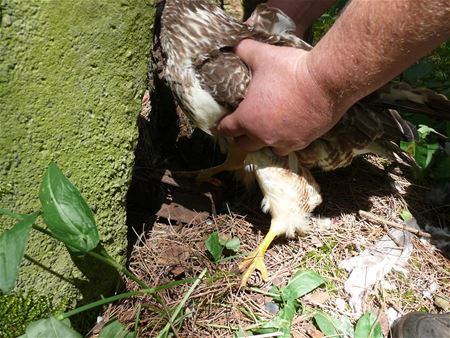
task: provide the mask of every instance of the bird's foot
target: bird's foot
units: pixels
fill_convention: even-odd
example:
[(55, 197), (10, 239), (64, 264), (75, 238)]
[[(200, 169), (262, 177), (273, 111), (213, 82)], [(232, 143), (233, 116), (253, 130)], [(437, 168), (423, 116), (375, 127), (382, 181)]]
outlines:
[(181, 177), (195, 179), (195, 180), (197, 184), (208, 183), (217, 187), (219, 187), (223, 185), (221, 180), (218, 179), (212, 176), (208, 169), (202, 169), (204, 170), (190, 171), (177, 171), (172, 173), (172, 176), (177, 177)]
[(269, 280), (267, 269), (264, 262), (264, 252), (258, 248), (257, 250), (244, 259), (239, 265), (239, 270), (243, 273), (240, 286), (242, 287), (246, 285), (251, 274), (256, 270), (260, 271), (263, 280), (266, 282)]
[(278, 234), (272, 230), (269, 231), (257, 248), (254, 252), (245, 258), (239, 265), (239, 269), (243, 274), (240, 286), (242, 287), (246, 285), (251, 274), (256, 270), (260, 271), (263, 280), (266, 282), (269, 280), (267, 269), (264, 262), (264, 256), (267, 250), (271, 243)]

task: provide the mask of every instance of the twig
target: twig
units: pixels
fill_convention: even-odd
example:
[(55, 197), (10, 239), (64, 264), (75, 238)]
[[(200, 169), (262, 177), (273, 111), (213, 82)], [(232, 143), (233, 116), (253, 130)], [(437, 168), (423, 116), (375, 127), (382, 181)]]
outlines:
[(373, 214), (372, 213), (361, 210), (358, 212), (361, 217), (370, 219), (377, 222), (390, 226), (398, 229), (407, 231), (414, 234), (418, 236), (430, 238), (432, 234), (414, 228), (406, 225), (391, 221), (385, 219)]
[(386, 233), (391, 240), (397, 245), (399, 249), (403, 249), (403, 245), (395, 236), (391, 234), (389, 227), (385, 224), (383, 224), (383, 227)]

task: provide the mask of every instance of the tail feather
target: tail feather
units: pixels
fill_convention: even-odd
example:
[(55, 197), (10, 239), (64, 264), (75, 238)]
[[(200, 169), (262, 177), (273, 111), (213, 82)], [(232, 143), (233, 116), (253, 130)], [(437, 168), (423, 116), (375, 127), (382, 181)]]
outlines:
[(407, 84), (402, 82), (392, 82), (377, 90), (369, 99), (370, 104), (391, 108), (404, 109), (414, 112), (425, 114), (435, 118), (450, 120), (450, 101), (443, 95), (426, 88), (413, 88)]
[(388, 109), (389, 113), (401, 134), (403, 135), (403, 139), (407, 141), (418, 141), (419, 139), (419, 134), (416, 127), (412, 123), (408, 121), (403, 119), (397, 111), (393, 109)]

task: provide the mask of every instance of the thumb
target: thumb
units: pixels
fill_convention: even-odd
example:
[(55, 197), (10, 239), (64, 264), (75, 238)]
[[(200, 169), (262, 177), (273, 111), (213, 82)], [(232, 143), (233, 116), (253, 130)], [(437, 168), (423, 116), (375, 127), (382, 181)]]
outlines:
[(233, 113), (229, 115), (226, 115), (219, 123), (216, 128), (217, 132), (222, 135), (222, 136), (235, 138), (244, 134), (244, 132), (238, 120)]
[(259, 54), (260, 56), (263, 49), (267, 48), (269, 45), (250, 39), (246, 39), (240, 42), (234, 49), (235, 53), (253, 70), (256, 68)]

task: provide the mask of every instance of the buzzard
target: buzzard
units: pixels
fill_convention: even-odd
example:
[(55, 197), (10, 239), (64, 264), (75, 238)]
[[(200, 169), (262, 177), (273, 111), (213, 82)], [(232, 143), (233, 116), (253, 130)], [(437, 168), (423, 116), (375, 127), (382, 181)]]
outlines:
[[(282, 12), (262, 4), (256, 8), (250, 27), (232, 17), (208, 0), (164, 0), (158, 4), (159, 35), (156, 42), (160, 48), (161, 73), (182, 110), (196, 126), (208, 134), (215, 136), (215, 127), (222, 117), (235, 110), (246, 94), (246, 89), (251, 79), (251, 71), (238, 56), (233, 53), (233, 48), (242, 40), (248, 38), (275, 45), (288, 46), (308, 50), (312, 47), (291, 33), (296, 25)], [(234, 146), (232, 138), (222, 139), (228, 153), (224, 164), (196, 172), (198, 180), (207, 180), (220, 171), (245, 169), (246, 180), (255, 178), (264, 196), (261, 204), (263, 212), (270, 212), (272, 218), (269, 231), (256, 250), (243, 260), (239, 267), (243, 273), (241, 285), (245, 285), (253, 271), (259, 270), (264, 280), (268, 280), (268, 274), (264, 262), (264, 254), (275, 237), (282, 235), (289, 237), (306, 230), (311, 212), (322, 202), (320, 189), (310, 172), (310, 168), (319, 168), (326, 171), (349, 165), (355, 156), (371, 152), (392, 158), (394, 152), (399, 152), (392, 142), (406, 137), (414, 138), (415, 130), (393, 110), (386, 110), (381, 113), (376, 113), (361, 102), (350, 108), (334, 128), (303, 150), (294, 152), (285, 157), (279, 157), (268, 148), (249, 154)]]

